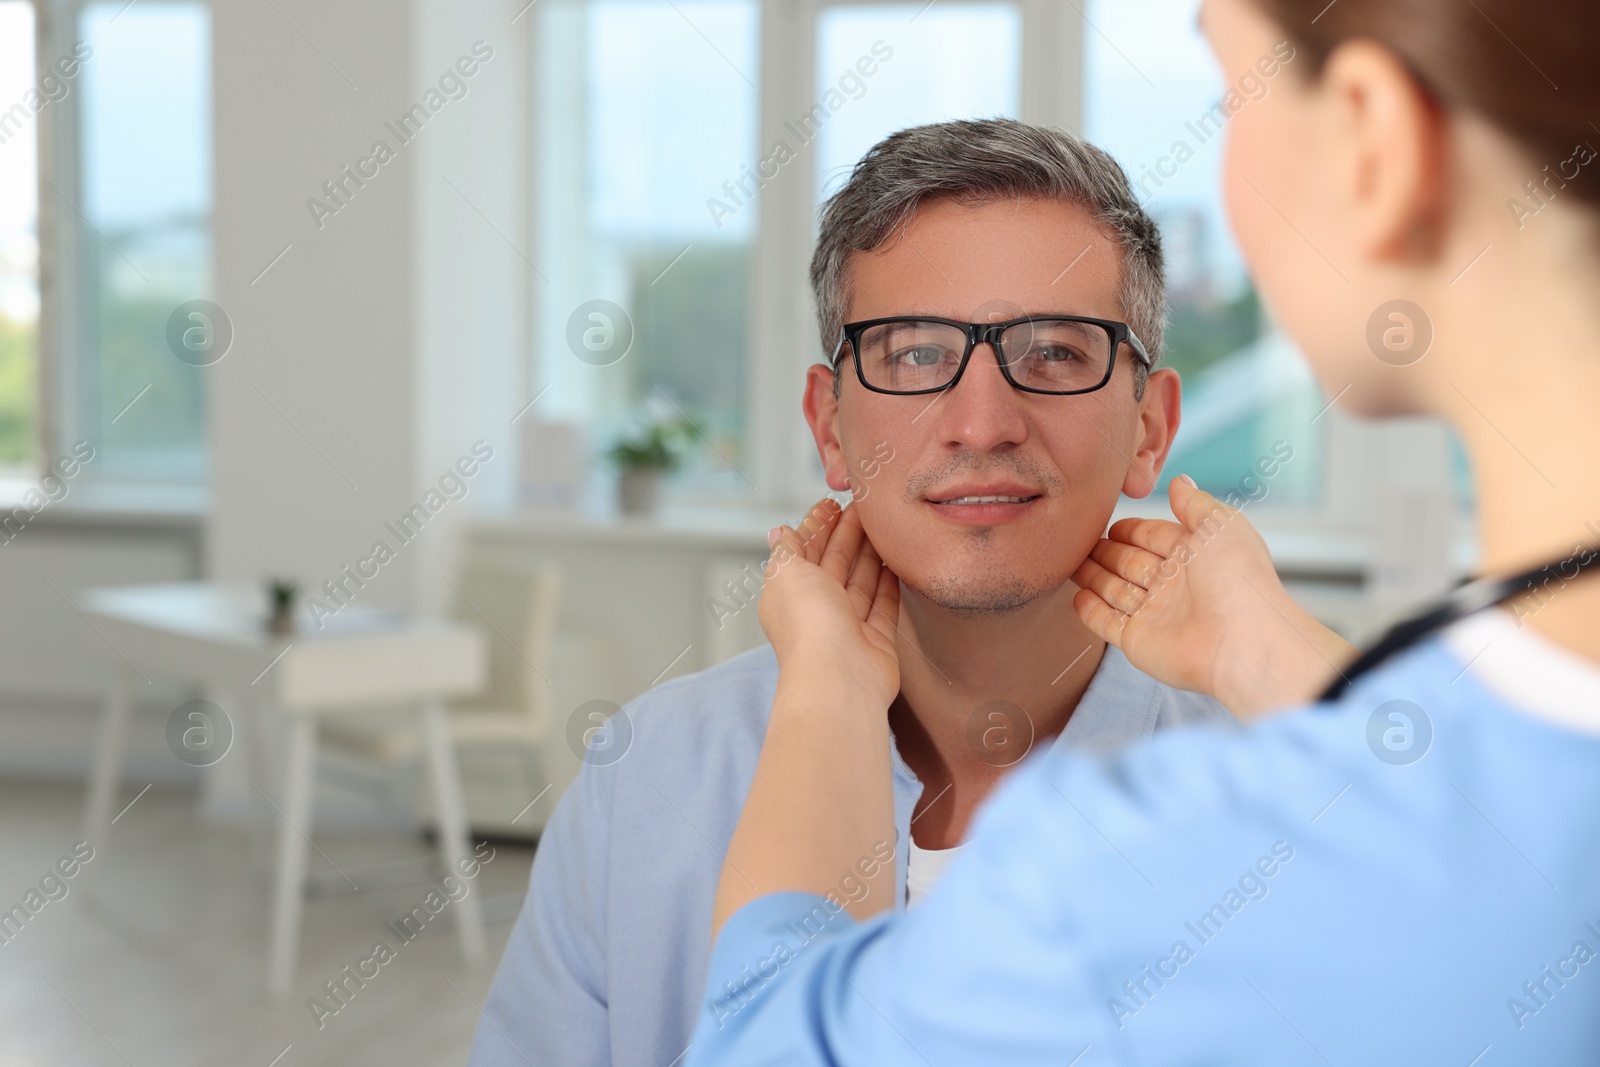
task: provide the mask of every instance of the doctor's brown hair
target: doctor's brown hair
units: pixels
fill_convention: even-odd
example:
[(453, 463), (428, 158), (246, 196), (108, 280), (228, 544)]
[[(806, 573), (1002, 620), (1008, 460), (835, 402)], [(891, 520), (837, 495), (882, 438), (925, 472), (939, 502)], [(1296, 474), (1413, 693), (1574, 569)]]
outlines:
[[(1534, 169), (1567, 161), (1579, 144), (1600, 148), (1600, 132), (1592, 120), (1600, 116), (1600, 65), (1593, 52), (1600, 39), (1600, 5), (1593, 0), (1335, 0), (1252, 0), (1257, 8), (1280, 26), (1307, 62), (1296, 69), (1319, 74), (1328, 56), (1344, 41), (1364, 38), (1379, 42), (1396, 54), (1443, 109), (1471, 111), (1494, 125), (1529, 154)], [(1600, 182), (1585, 172), (1570, 182), (1571, 192), (1591, 206), (1600, 205)]]

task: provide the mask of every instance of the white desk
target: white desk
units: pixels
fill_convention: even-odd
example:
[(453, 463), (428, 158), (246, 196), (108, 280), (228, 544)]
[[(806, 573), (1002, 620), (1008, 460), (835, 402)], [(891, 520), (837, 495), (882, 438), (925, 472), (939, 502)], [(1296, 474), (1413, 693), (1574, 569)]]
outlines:
[[(119, 666), (119, 680), (107, 692), (99, 744), (89, 784), (84, 834), (98, 848), (108, 837), (133, 687), (155, 674), (237, 695), (240, 718), (261, 706), (287, 715), (290, 732), (278, 841), (268, 980), (273, 993), (287, 993), (292, 980), (306, 879), (319, 715), (358, 708), (400, 704), (418, 708), (438, 814), (441, 861), (454, 874), (469, 854), (461, 787), (442, 700), (482, 689), (486, 678), (486, 648), (478, 630), (450, 621), (409, 617), (351, 604), (319, 628), (303, 615), (297, 633), (282, 638), (266, 631), (263, 591), (203, 583), (175, 583), (86, 590), (75, 602), (111, 646), (105, 652)], [(455, 906), (464, 956), (476, 961), (485, 951), (479, 895), (471, 892)]]

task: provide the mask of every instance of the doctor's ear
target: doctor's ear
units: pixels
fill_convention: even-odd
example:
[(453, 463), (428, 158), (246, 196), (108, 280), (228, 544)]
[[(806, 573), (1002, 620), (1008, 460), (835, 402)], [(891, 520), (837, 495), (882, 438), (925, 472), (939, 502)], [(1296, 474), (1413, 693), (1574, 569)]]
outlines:
[(850, 487), (848, 467), (844, 456), (838, 428), (839, 401), (834, 391), (835, 371), (831, 366), (819, 363), (808, 368), (803, 404), (803, 412), (815, 440), (828, 488), (839, 492), (848, 491)]
[(1139, 499), (1146, 497), (1154, 490), (1178, 429), (1181, 415), (1181, 384), (1177, 372), (1169, 368), (1153, 370), (1148, 377), (1143, 397), (1139, 402), (1139, 424), (1131, 463), (1121, 491), (1130, 498)]
[(1365, 253), (1379, 260), (1413, 260), (1435, 254), (1448, 204), (1444, 192), (1451, 137), (1448, 117), (1395, 52), (1372, 41), (1355, 40), (1339, 45), (1325, 62), (1320, 89), (1327, 104), (1328, 163), (1337, 180), (1333, 188), (1357, 242)]

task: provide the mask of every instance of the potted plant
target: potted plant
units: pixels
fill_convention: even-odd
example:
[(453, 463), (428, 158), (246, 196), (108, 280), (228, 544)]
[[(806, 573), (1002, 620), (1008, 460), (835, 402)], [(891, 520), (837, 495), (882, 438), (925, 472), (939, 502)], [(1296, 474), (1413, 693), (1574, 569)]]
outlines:
[(294, 633), (294, 611), (298, 588), (298, 583), (290, 579), (271, 579), (267, 584), (267, 590), (269, 607), (268, 624), (269, 632), (278, 635), (286, 635)]
[(664, 474), (676, 468), (681, 460), (679, 441), (683, 434), (683, 426), (674, 422), (655, 422), (617, 441), (608, 452), (608, 457), (619, 468), (618, 501), (621, 512), (628, 515), (652, 514), (659, 506), (661, 482)]

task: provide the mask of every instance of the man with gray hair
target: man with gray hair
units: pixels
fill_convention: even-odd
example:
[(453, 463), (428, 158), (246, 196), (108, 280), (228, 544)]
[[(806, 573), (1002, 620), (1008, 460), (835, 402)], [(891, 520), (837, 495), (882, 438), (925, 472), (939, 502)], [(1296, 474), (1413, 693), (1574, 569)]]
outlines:
[[(1071, 744), (1106, 753), (1182, 723), (1232, 721), (1217, 703), (1158, 684), (1089, 632), (1073, 610), (1073, 576), (1103, 534), (1120, 494), (1141, 498), (1153, 491), (1179, 423), (1178, 376), (1159, 368), (1165, 312), (1160, 235), (1110, 156), (1067, 133), (1007, 120), (951, 122), (899, 131), (872, 148), (825, 209), (811, 274), (826, 361), (809, 369), (803, 403), (830, 488), (852, 494), (868, 539), (901, 581), (900, 693), (889, 711), (894, 746), (882, 783), (894, 796), (896, 834), (839, 876), (838, 897), (859, 902), (881, 866), (894, 868), (894, 907), (914, 906), (958, 848), (976, 806), (1032, 745)], [(724, 856), (760, 755), (779, 671), (770, 647), (652, 689), (623, 709), (627, 751), (597, 748), (556, 810), (538, 850), (527, 898), (485, 1006), (470, 1064), (671, 1067), (685, 1051), (701, 1012), (726, 1021), (786, 964), (787, 947), (751, 964), (710, 1004), (697, 1001), (709, 958), (712, 907)], [(808, 928), (789, 931), (803, 944), (817, 933)]]

